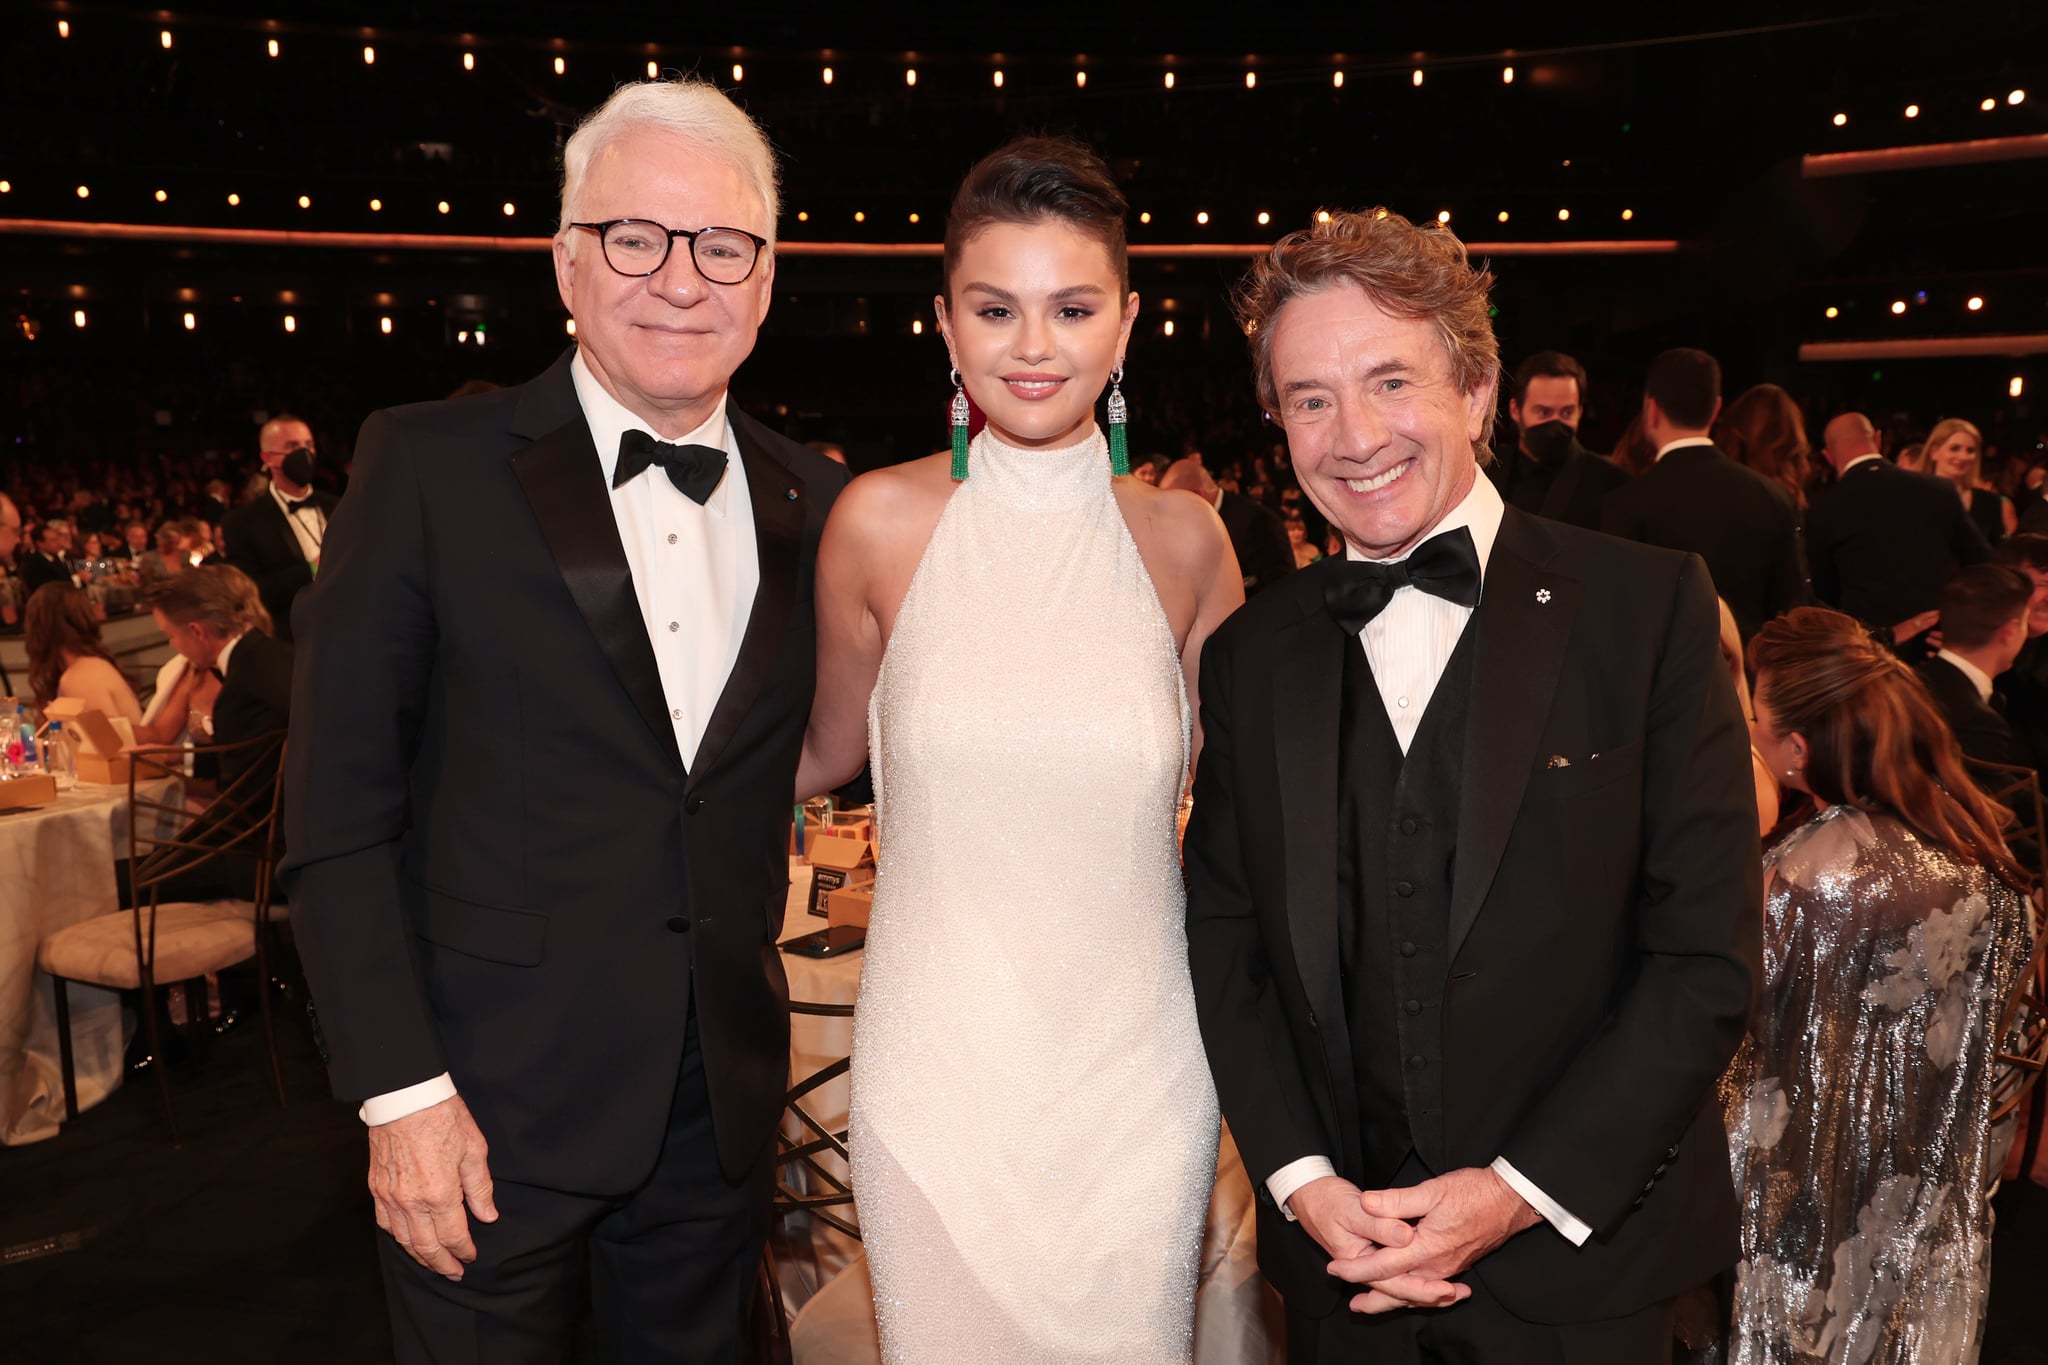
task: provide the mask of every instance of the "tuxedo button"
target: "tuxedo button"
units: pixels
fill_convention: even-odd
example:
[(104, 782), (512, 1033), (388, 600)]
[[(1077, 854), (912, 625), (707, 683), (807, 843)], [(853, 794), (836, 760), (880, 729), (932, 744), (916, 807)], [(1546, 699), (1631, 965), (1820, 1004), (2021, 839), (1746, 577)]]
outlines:
[(679, 721), (682, 719), (682, 714), (679, 708), (672, 709), (672, 719)]
[(673, 621), (669, 623), (668, 628), (672, 633), (679, 632), (679, 623)]
[(1416, 833), (1419, 823), (1412, 817), (1403, 819), (1400, 826), (1401, 833), (1405, 835), (1412, 835)]
[(1318, 1030), (1318, 1024), (1317, 1019), (1313, 1010), (1307, 1011), (1307, 1023), (1309, 1028), (1313, 1031)]
[(1403, 957), (1412, 957), (1416, 955), (1418, 948), (1416, 944), (1411, 941), (1404, 941), (1400, 946), (1400, 952)]
[(1404, 880), (1397, 883), (1395, 888), (1397, 895), (1403, 898), (1408, 898), (1413, 895), (1414, 889), (1412, 882)]
[(1420, 1054), (1409, 1057), (1408, 1062), (1410, 1069), (1418, 1071), (1425, 1069), (1427, 1065), (1427, 1059)]
[(1654, 1190), (1655, 1182), (1654, 1177), (1651, 1181), (1647, 1182), (1643, 1188), (1643, 1195), (1646, 1196)]
[(1679, 1154), (1678, 1149), (1674, 1147), (1666, 1151), (1665, 1158), (1667, 1162), (1676, 1160)]
[(672, 545), (677, 543), (679, 537), (674, 533), (669, 533), (666, 538), (667, 542)]
[(1411, 999), (1405, 1002), (1404, 1007), (1405, 1012), (1411, 1016), (1418, 1015), (1422, 1009), (1422, 1004), (1417, 1000)]
[(669, 931), (678, 934), (683, 934), (689, 932), (692, 925), (686, 916), (676, 915), (667, 918), (666, 925)]
[(701, 796), (691, 796), (684, 802), (684, 812), (689, 815), (694, 815), (700, 812), (705, 802)]

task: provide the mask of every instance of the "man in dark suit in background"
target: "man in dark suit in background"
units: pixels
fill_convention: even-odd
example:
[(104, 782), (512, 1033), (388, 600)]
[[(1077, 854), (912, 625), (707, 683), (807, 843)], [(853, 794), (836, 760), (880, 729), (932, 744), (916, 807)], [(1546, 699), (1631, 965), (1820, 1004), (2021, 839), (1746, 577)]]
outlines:
[(1192, 491), (1216, 507), (1236, 554), (1247, 597), (1280, 581), (1297, 569), (1286, 527), (1278, 515), (1252, 498), (1220, 488), (1199, 455), (1190, 455), (1172, 463), (1159, 480), (1159, 488)]
[(399, 1361), (559, 1362), (586, 1273), (603, 1358), (638, 1361), (733, 1361), (768, 1222), (775, 1131), (788, 1077), (787, 985), (775, 944), (787, 891), (786, 833), (816, 665), (811, 579), (819, 534), (846, 470), (749, 419), (727, 392), (774, 294), (774, 156), (760, 130), (712, 84), (680, 79), (623, 86), (568, 140), (554, 269), (578, 346), (535, 380), (491, 393), (376, 412), (366, 422), (317, 582), (305, 597), (286, 791), (286, 887), (337, 1095), (363, 1103), (381, 1256)]
[(1941, 650), (1918, 665), (1919, 673), (1956, 736), (1964, 756), (1974, 761), (2031, 767), (2029, 755), (2003, 712), (2003, 698), (1995, 691), (1996, 680), (2010, 669), (2027, 641), (2029, 605), (2035, 585), (2023, 571), (2006, 565), (1984, 564), (1962, 570), (1943, 590), (1940, 603)]
[(267, 489), (249, 503), (226, 512), (220, 520), (225, 561), (246, 573), (256, 584), (281, 641), (292, 641), (291, 613), (296, 599), (318, 571), (327, 522), (337, 503), (335, 496), (311, 488), (317, 450), (308, 424), (287, 414), (266, 421), (259, 431), (260, 458), (270, 478)]
[[(1201, 662), (1203, 745), (1186, 843), (1189, 946), (1198, 1012), (1223, 1111), (1260, 1195), (1259, 1261), (1286, 1301), (1293, 1361), (1558, 1361), (1621, 1365), (1668, 1358), (1675, 1299), (1735, 1262), (1737, 1215), (1715, 1085), (1745, 1031), (1760, 956), (1761, 882), (1747, 729), (1718, 654), (1719, 610), (1699, 559), (1641, 547), (1508, 509), (1475, 463), (1493, 416), (1498, 357), (1487, 311), (1490, 276), (1471, 267), (1457, 238), (1392, 215), (1345, 214), (1280, 240), (1237, 291), (1261, 401), (1286, 427), (1300, 483), (1346, 537), (1347, 556), (1314, 565), (1244, 607), (1213, 635)], [(1357, 281), (1415, 280), (1430, 277), (1384, 303)]]
[(61, 522), (47, 521), (38, 528), (32, 550), (21, 556), (18, 572), (22, 582), (23, 605), (41, 587), (51, 583), (75, 584), (65, 553), (65, 532)]
[(1579, 444), (1577, 434), (1584, 414), (1587, 374), (1576, 359), (1561, 352), (1545, 351), (1528, 356), (1515, 372), (1508, 411), (1518, 433), (1515, 449), (1485, 466), (1509, 506), (1577, 526), (1598, 530), (1605, 495), (1629, 480), (1622, 468)]
[(1876, 429), (1865, 415), (1850, 411), (1828, 422), (1822, 452), (1837, 474), (1834, 484), (1816, 498), (1807, 516), (1806, 546), (1815, 595), (1823, 602), (1885, 631), (1907, 626), (1906, 639), (1927, 628), (1913, 619), (1939, 608), (1944, 586), (1964, 567), (1985, 562), (1992, 551), (1950, 483), (1931, 475), (1904, 470), (1881, 456)]
[(1788, 494), (1773, 482), (1730, 459), (1714, 445), (1708, 433), (1721, 407), (1721, 373), (1716, 359), (1702, 351), (1682, 347), (1660, 354), (1646, 374), (1643, 416), (1645, 436), (1658, 450), (1653, 465), (1640, 477), (1616, 489), (1604, 500), (1601, 529), (1636, 541), (1699, 555), (1707, 564), (1716, 593), (1728, 602), (1745, 642), (1762, 623), (1809, 599), (1797, 512)]

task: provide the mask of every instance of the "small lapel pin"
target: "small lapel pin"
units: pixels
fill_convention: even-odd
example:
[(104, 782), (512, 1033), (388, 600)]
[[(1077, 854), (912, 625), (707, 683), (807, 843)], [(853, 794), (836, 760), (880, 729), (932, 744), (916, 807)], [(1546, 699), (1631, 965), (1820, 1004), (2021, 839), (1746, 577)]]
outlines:
[(1535, 596), (1539, 604), (1546, 604), (1552, 599), (1552, 593), (1546, 588), (1537, 590)]
[(795, 488), (790, 488), (786, 490), (786, 499), (791, 502), (798, 500), (799, 494)]

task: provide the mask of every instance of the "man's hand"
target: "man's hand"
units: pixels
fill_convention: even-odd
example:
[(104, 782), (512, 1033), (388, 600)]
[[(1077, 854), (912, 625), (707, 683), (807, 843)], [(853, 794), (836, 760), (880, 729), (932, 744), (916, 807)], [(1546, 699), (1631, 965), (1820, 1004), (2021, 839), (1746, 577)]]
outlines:
[[(1391, 1248), (1405, 1248), (1414, 1240), (1415, 1230), (1400, 1218), (1376, 1216), (1363, 1209), (1359, 1188), (1341, 1177), (1331, 1176), (1308, 1182), (1289, 1197), (1287, 1205), (1310, 1236), (1337, 1262), (1349, 1262)], [(1402, 1276), (1386, 1287), (1402, 1296), (1402, 1303), (1445, 1307), (1470, 1295), (1470, 1288), (1423, 1276)]]
[[(1490, 1168), (1464, 1168), (1404, 1189), (1364, 1192), (1360, 1197), (1361, 1211), (1381, 1224), (1386, 1219), (1413, 1220), (1411, 1240), (1405, 1245), (1387, 1244), (1361, 1257), (1337, 1257), (1330, 1268), (1333, 1276), (1369, 1287), (1369, 1291), (1350, 1300), (1353, 1311), (1376, 1313), (1409, 1306), (1443, 1306), (1434, 1299), (1412, 1297), (1416, 1285), (1442, 1286), (1517, 1233), (1541, 1221), (1541, 1216)], [(1460, 1285), (1460, 1298), (1471, 1291)]]
[(369, 1128), (369, 1185), (377, 1222), (414, 1260), (452, 1280), (462, 1279), (462, 1266), (477, 1256), (463, 1208), (485, 1223), (497, 1221), (492, 1182), (486, 1163), (487, 1144), (459, 1095), (392, 1122)]

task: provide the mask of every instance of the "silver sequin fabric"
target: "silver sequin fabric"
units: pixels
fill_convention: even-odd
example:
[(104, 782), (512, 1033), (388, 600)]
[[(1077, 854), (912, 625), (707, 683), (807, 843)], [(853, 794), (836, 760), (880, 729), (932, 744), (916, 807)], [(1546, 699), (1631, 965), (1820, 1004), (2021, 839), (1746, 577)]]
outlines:
[(869, 711), (881, 854), (853, 1033), (850, 1132), (852, 1180), (871, 1272), (884, 1361), (920, 1365), (962, 1362), (1188, 1362), (1199, 1249), (1216, 1166), (1219, 1113), (1193, 1007), (1174, 819), (1188, 756), (1189, 712), (1174, 636), (1114, 496), (1104, 438), (1094, 430), (1078, 447), (1016, 450), (983, 433), (925, 551), (894, 627)]
[(1892, 817), (1843, 806), (1825, 811), (1781, 841), (1767, 857), (1766, 972), (1754, 1024), (1720, 1088), (1742, 1216), (1734, 1321), (1726, 1358), (1735, 1365), (1961, 1365), (1978, 1360), (1989, 1281), (1991, 1216), (1987, 1197), (2001, 1156), (1987, 1132), (2002, 1010), (2032, 951), (2030, 915), (2022, 896), (1983, 869), (1963, 863)]

